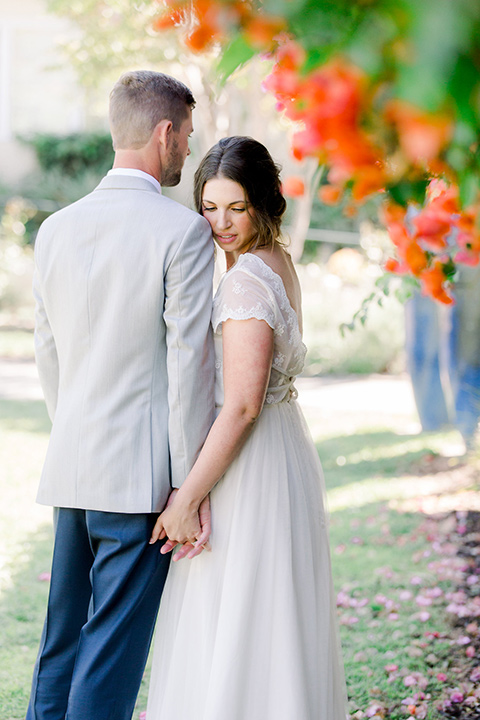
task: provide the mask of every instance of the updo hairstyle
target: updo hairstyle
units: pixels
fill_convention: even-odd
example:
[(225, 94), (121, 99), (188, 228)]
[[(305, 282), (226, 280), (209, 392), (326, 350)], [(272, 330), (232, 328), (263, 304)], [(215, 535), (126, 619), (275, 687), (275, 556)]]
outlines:
[(252, 249), (271, 248), (277, 243), (281, 242), (281, 220), (286, 208), (286, 202), (281, 192), (281, 185), (279, 176), (280, 168), (275, 163), (265, 146), (252, 138), (243, 136), (235, 136), (222, 139), (210, 149), (201, 162), (195, 174), (194, 183), (194, 201), (197, 212), (202, 214), (202, 197), (205, 184), (213, 178), (226, 178), (241, 185), (250, 204), (255, 211), (251, 218), (256, 231), (256, 239)]

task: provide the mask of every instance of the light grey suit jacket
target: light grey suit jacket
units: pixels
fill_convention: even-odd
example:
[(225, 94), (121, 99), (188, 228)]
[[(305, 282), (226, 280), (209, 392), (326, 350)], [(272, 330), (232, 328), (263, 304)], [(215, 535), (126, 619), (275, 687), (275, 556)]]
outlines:
[(36, 302), (35, 352), (40, 379), (53, 426), (37, 499), (41, 504), (135, 514), (162, 510), (172, 486), (180, 487), (198, 454), (214, 416), (214, 360), (210, 325), (213, 264), (213, 244), (209, 223), (198, 214), (159, 194), (151, 183), (144, 178), (116, 175), (106, 177), (92, 193), (49, 217), (43, 224), (36, 239), (34, 290)]

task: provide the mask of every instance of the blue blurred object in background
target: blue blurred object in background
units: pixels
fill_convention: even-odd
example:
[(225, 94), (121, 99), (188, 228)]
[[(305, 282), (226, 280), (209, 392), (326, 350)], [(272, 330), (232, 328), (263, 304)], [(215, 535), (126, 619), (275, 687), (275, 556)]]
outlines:
[(462, 268), (455, 289), (456, 305), (443, 306), (417, 293), (406, 305), (406, 339), (407, 361), (419, 417), (423, 429), (428, 431), (437, 430), (446, 425), (452, 425), (458, 429), (464, 439), (467, 449), (473, 446), (480, 415), (480, 268)]

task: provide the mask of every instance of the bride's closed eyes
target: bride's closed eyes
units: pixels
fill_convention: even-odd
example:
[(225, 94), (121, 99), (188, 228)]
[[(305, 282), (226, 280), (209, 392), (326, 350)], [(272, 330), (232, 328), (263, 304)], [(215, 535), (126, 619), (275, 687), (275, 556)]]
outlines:
[[(203, 205), (203, 212), (215, 212), (217, 209), (217, 207), (213, 205)], [(230, 207), (229, 209), (233, 211), (233, 212), (242, 213), (246, 211), (246, 207)]]

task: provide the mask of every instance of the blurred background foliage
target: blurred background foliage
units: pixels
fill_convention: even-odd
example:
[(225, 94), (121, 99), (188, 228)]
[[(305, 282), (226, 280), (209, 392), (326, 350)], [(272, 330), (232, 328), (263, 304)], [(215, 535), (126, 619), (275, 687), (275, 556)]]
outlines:
[[(185, 81), (192, 89), (197, 101), (191, 163), (185, 171), (183, 202), (190, 203), (190, 179), (194, 168), (205, 151), (222, 136), (233, 134), (250, 134), (264, 142), (284, 168), (283, 177), (293, 173), (302, 177), (308, 186), (315, 170), (315, 163), (293, 161), (289, 152), (290, 125), (276, 111), (274, 98), (261, 89), (262, 80), (272, 67), (272, 60), (255, 58), (246, 69), (241, 69), (224, 85), (219, 84), (217, 68), (218, 51), (199, 56), (184, 46), (178, 33), (162, 34), (154, 31), (152, 23), (161, 6), (147, 0), (133, 5), (127, 0), (47, 0), (50, 11), (69, 20), (73, 32), (63, 34), (62, 45), (65, 61), (75, 69), (90, 107), (95, 107), (121, 73), (130, 68), (147, 67), (170, 73)], [(293, 255), (300, 264), (304, 289), (306, 341), (309, 348), (309, 373), (396, 371), (403, 368), (403, 310), (392, 301), (387, 314), (383, 310), (372, 311), (367, 328), (361, 328), (351, 337), (342, 338), (338, 329), (342, 322), (348, 322), (364, 297), (371, 293), (379, 273), (379, 267), (389, 248), (384, 234), (376, 232), (378, 199), (365, 203), (356, 215), (348, 217), (343, 213), (344, 206), (326, 206), (313, 191), (301, 197), (289, 198), (286, 225)], [(31, 326), (33, 319), (30, 291), (33, 243), (39, 225), (47, 215), (92, 190), (109, 167), (113, 156), (109, 135), (101, 127), (98, 131), (60, 136), (41, 133), (22, 139), (35, 149), (38, 169), (25, 177), (17, 187), (0, 188), (0, 203), (3, 207), (0, 235), (0, 325)], [(351, 14), (351, 8), (343, 7), (341, 13)]]

